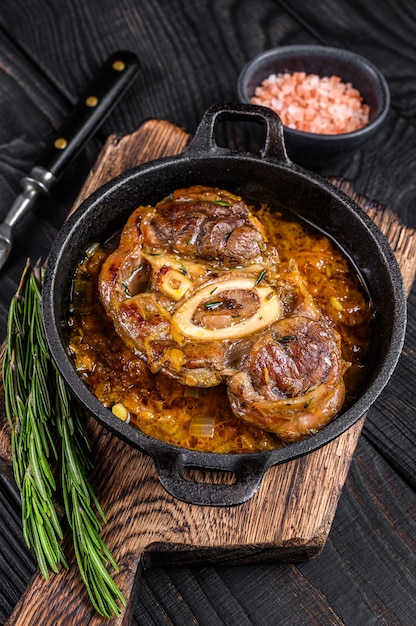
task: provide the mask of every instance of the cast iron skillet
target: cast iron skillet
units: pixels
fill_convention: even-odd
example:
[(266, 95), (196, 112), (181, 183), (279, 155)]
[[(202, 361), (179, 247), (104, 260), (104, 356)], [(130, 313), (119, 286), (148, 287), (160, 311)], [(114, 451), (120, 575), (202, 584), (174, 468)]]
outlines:
[[(90, 196), (64, 225), (52, 246), (43, 289), (43, 312), (47, 337), (54, 360), (75, 396), (99, 422), (127, 442), (152, 456), (161, 482), (170, 495), (193, 504), (230, 506), (244, 502), (256, 492), (267, 469), (311, 452), (330, 442), (353, 425), (369, 409), (388, 381), (397, 362), (403, 344), (406, 320), (406, 302), (400, 270), (390, 246), (373, 222), (350, 198), (316, 175), (293, 164), (286, 156), (280, 119), (269, 109), (242, 104), (214, 105), (205, 114), (190, 145), (183, 154), (154, 161), (126, 172), (108, 183)], [(325, 231), (336, 240), (353, 261), (369, 292), (375, 312), (375, 328), (371, 370), (367, 384), (357, 402), (316, 435), (272, 451), (247, 454), (219, 454), (194, 451), (168, 444), (146, 435), (134, 427), (119, 420), (95, 398), (75, 371), (67, 350), (67, 319), (72, 277), (77, 264), (91, 243), (104, 241), (124, 224), (131, 212), (140, 204), (154, 204), (177, 188), (186, 187), (194, 184), (217, 186), (246, 197), (255, 197), (274, 206), (281, 204)], [(265, 138), (260, 154), (237, 152), (219, 146), (215, 136), (222, 120), (232, 124), (239, 122), (255, 122), (264, 126)], [(235, 484), (193, 483), (182, 477), (183, 468), (230, 471), (235, 474)]]

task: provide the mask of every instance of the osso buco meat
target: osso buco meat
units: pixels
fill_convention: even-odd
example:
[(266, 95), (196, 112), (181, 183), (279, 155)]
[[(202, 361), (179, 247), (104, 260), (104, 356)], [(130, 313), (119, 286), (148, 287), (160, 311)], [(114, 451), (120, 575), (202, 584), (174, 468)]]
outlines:
[(294, 441), (316, 431), (331, 420), (341, 409), (345, 396), (344, 374), (348, 366), (342, 356), (340, 336), (319, 307), (295, 261), (281, 261), (276, 247), (269, 242), (263, 225), (241, 198), (223, 190), (196, 186), (176, 191), (154, 207), (140, 206), (132, 214), (123, 229), (118, 247), (103, 263), (98, 283), (101, 301), (119, 336), (127, 347), (147, 365), (153, 374), (161, 373), (188, 387), (205, 388), (226, 384), (231, 409), (239, 419), (276, 434), (284, 442)]

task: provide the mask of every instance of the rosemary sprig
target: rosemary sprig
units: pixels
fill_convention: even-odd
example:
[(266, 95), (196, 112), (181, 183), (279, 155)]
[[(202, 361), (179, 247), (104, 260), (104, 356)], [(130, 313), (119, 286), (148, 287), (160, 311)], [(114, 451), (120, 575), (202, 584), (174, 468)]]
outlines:
[(49, 367), (49, 360), (42, 332), (39, 342), (36, 338), (37, 326), (36, 311), (40, 303), (40, 293), (29, 263), (27, 262), (17, 291), (9, 308), (7, 345), (3, 362), (3, 382), (5, 393), (5, 412), (12, 431), (11, 438), (14, 478), (21, 494), (23, 534), (27, 546), (34, 549), (41, 573), (48, 580), (50, 571), (58, 572), (60, 564), (67, 568), (68, 564), (59, 543), (63, 536), (62, 530), (53, 501), (56, 486), (50, 462), (56, 462), (58, 457), (53, 441), (54, 416), (51, 410), (47, 388), (47, 379)]
[[(28, 261), (23, 272), (18, 289), (10, 304), (8, 320), (7, 341), (2, 370), (5, 395), (5, 411), (10, 426), (14, 476), (21, 495), (23, 532), (27, 546), (34, 549), (41, 573), (48, 581), (51, 571), (58, 573), (60, 565), (68, 569), (68, 564), (60, 544), (63, 534), (53, 500), (57, 490), (53, 469), (61, 458), (62, 494), (66, 516), (72, 532), (75, 555), (80, 573), (92, 604), (99, 614), (107, 618), (120, 615), (125, 601), (107, 568), (108, 564), (117, 572), (118, 566), (100, 536), (102, 524), (106, 522), (104, 513), (86, 475), (92, 468), (90, 443), (84, 425), (82, 410), (72, 398), (49, 353), (42, 323), (41, 304), (42, 269), (39, 263), (33, 269)], [(59, 441), (59, 451), (53, 441)]]

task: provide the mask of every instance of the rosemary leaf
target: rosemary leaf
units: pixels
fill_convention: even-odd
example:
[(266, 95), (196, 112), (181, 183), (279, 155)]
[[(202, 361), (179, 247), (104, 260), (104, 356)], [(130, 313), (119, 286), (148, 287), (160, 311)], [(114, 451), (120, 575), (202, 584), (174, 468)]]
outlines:
[[(90, 567), (89, 570), (89, 577), (91, 584), (95, 591), (95, 595), (102, 601), (106, 602), (108, 606), (107, 611), (110, 609), (113, 613), (119, 612), (120, 608), (114, 600), (114, 583), (108, 573), (102, 577), (98, 577), (96, 568)], [(121, 602), (124, 605), (126, 603), (120, 594), (116, 595)], [(96, 594), (99, 589), (100, 593)]]
[(40, 570), (43, 576), (47, 580), (49, 580), (50, 574), (45, 555), (42, 549), (42, 547), (37, 531), (36, 524), (33, 529), (35, 531), (31, 533), (31, 545), (33, 546), (38, 564)]
[(39, 500), (38, 495), (36, 491), (36, 487), (31, 489), (30, 494), (32, 505), (31, 509), (34, 513), (34, 515), (33, 516), (37, 527), (43, 523), (41, 511), (39, 507)]
[(29, 519), (32, 513), (32, 500), (31, 496), (32, 490), (31, 477), (27, 473), (22, 482), (22, 514), (23, 520)]
[(70, 437), (70, 433), (68, 433), (68, 429), (64, 424), (63, 431), (63, 459), (62, 461), (65, 471), (69, 474), (74, 485), (78, 485), (82, 483), (82, 478), (79, 465), (74, 454), (74, 450), (71, 445)]
[(100, 578), (98, 579), (99, 585), (99, 589), (104, 588), (104, 583), (108, 584), (111, 589), (113, 586), (113, 582), (108, 571), (104, 565), (101, 554), (100, 556), (96, 551), (92, 551), (90, 555), (91, 561), (94, 565), (94, 570), (97, 575), (100, 574)]
[(16, 431), (12, 431), (11, 436), (11, 444), (13, 463), (13, 472), (16, 483), (20, 492), (22, 489), (24, 472), (23, 455), (20, 454), (20, 440), (18, 435)]
[(34, 477), (36, 487), (39, 491), (41, 497), (45, 500), (50, 498), (51, 494), (50, 490), (44, 480), (44, 476), (40, 468), (39, 463), (39, 458), (36, 456), (37, 452), (36, 447), (36, 443), (32, 435), (29, 442), (28, 457), (30, 470)]
[(88, 562), (86, 566), (87, 570), (87, 575), (89, 583), (88, 587), (90, 596), (93, 602), (97, 604), (97, 609), (100, 613), (108, 618), (109, 616), (109, 609), (106, 607), (105, 600), (108, 602), (108, 598), (105, 598), (104, 592), (102, 589), (101, 581), (98, 577), (93, 567), (89, 563)]
[[(90, 498), (102, 521), (105, 524), (107, 521), (105, 514), (94, 492), (88, 482), (87, 487), (89, 488), (89, 492)], [(114, 569), (118, 570), (117, 569), (117, 567), (114, 562)]]
[[(5, 394), (5, 411), (10, 428), (13, 428), (13, 422), (11, 416), (16, 414), (17, 411), (16, 406), (16, 397), (13, 393), (13, 395)], [(13, 375), (12, 366), (5, 368), (3, 366), (2, 378), (4, 386), (9, 388), (13, 388)], [(6, 363), (4, 359), (3, 364)]]
[(59, 570), (58, 566), (60, 561), (56, 559), (59, 552), (58, 544), (55, 539), (54, 530), (46, 518), (44, 518), (43, 524), (39, 524), (36, 528), (40, 546), (46, 562), (51, 570), (57, 574)]
[(26, 392), (26, 385), (28, 378), (26, 370), (27, 361), (28, 361), (26, 352), (25, 347), (23, 343), (23, 334), (15, 334), (14, 348), (16, 368), (16, 378), (17, 388), (21, 395), (24, 396)]
[(88, 588), (90, 596), (93, 602), (97, 604), (97, 610), (108, 617), (110, 613), (110, 608), (106, 606), (105, 602), (108, 602), (102, 589), (101, 581), (97, 575), (95, 570), (90, 563), (86, 563), (86, 573), (88, 580)]
[(47, 459), (49, 455), (49, 450), (47, 446), (47, 439), (45, 438), (44, 429), (41, 423), (36, 418), (32, 412), (31, 416), (29, 445), (33, 450), (33, 455), (36, 461), (38, 472), (40, 472), (42, 476), (42, 484), (43, 482), (49, 497), (54, 489), (55, 483), (51, 469)]
[(39, 358), (39, 354), (33, 353), (33, 364), (34, 368), (33, 383), (34, 390), (33, 397), (33, 401), (36, 402), (36, 413), (45, 420), (51, 417), (51, 408), (47, 382), (45, 376), (45, 372), (47, 365), (44, 358)]

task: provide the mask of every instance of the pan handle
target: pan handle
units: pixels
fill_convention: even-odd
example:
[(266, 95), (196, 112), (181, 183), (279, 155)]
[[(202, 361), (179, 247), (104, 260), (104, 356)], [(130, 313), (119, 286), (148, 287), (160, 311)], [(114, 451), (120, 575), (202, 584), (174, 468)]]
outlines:
[(260, 158), (266, 158), (281, 161), (290, 162), (287, 155), (284, 141), (283, 126), (277, 114), (269, 108), (260, 106), (241, 103), (234, 103), (230, 104), (216, 104), (212, 106), (205, 112), (191, 142), (185, 152), (190, 155), (211, 155), (236, 154), (233, 150), (218, 146), (215, 140), (215, 130), (218, 123), (222, 121), (231, 121), (254, 122), (265, 127), (266, 133), (264, 145), (260, 152)]
[(247, 455), (247, 459), (237, 459), (231, 470), (235, 475), (235, 482), (231, 484), (222, 484), (203, 482), (192, 482), (183, 476), (185, 469), (199, 469), (213, 471), (225, 471), (230, 472), (229, 461), (229, 455), (209, 455), (215, 458), (211, 464), (206, 462), (206, 455), (203, 464), (198, 463), (197, 456), (190, 451), (175, 453), (166, 453), (153, 457), (159, 480), (168, 493), (174, 497), (187, 503), (205, 506), (229, 506), (241, 504), (250, 499), (256, 492), (268, 467), (266, 458), (261, 455)]

